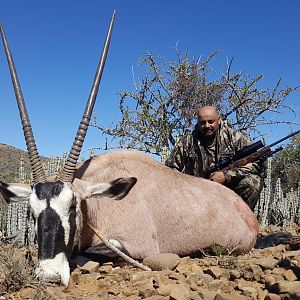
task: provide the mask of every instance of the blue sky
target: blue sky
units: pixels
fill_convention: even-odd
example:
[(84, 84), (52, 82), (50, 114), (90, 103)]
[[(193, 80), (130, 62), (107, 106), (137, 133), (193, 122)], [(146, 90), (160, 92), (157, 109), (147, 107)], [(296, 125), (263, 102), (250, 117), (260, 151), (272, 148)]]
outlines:
[[(205, 57), (215, 50), (222, 49), (218, 59), (221, 65), (234, 56), (234, 70), (243, 71), (254, 76), (264, 73), (263, 86), (272, 87), (280, 76), (284, 85), (300, 86), (300, 42), (299, 35), (300, 23), (299, 18), (300, 2), (296, 0), (286, 1), (281, 0), (223, 1), (157, 1), (99, 1), (94, 0), (78, 1), (65, 0), (37, 1), (8, 0), (0, 2), (0, 20), (3, 24), (16, 66), (39, 152), (42, 156), (51, 156), (62, 155), (64, 151), (69, 151), (79, 124), (90, 89), (109, 23), (113, 10), (116, 10), (116, 19), (110, 48), (95, 108), (98, 121), (105, 126), (119, 119), (117, 92), (121, 90), (133, 90), (132, 67), (138, 70), (137, 61), (147, 50), (171, 59), (175, 58), (175, 46), (178, 41), (181, 51), (189, 50), (191, 55)], [(0, 131), (0, 142), (25, 150), (26, 148), (4, 51), (1, 44), (0, 49), (0, 100), (1, 106)], [(300, 123), (300, 92), (296, 91), (286, 99), (286, 104), (293, 107), (297, 114), (296, 116), (288, 112), (279, 118)], [(83, 148), (83, 155), (88, 156), (88, 148), (103, 146), (104, 141), (102, 135), (95, 128), (90, 128)], [(265, 128), (268, 144), (300, 126)], [(270, 118), (275, 119), (276, 115), (270, 114)]]

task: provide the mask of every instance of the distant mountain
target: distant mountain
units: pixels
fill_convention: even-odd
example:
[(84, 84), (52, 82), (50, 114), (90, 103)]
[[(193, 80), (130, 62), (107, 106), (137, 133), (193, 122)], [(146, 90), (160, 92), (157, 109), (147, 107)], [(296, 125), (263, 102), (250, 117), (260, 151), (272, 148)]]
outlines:
[(23, 156), (24, 164), (24, 168), (29, 171), (30, 167), (27, 152), (5, 144), (0, 144), (0, 180), (2, 180), (8, 182), (17, 182), (19, 178), (18, 179), (18, 174), (20, 165), (20, 161)]

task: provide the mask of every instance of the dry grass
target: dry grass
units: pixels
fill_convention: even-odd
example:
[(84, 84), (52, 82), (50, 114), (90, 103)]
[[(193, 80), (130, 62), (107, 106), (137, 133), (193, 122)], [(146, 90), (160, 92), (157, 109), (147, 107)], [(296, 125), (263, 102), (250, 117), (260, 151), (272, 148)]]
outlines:
[(23, 247), (19, 248), (14, 245), (2, 245), (0, 253), (0, 282), (1, 288), (4, 292), (8, 293), (20, 290), (24, 286), (31, 284), (34, 284), (35, 280), (34, 271), (33, 255), (34, 253), (31, 249)]
[(7, 299), (20, 300), (25, 298), (35, 300), (48, 300), (53, 299), (46, 291), (46, 285), (36, 280), (34, 272), (35, 264), (37, 260), (37, 246), (25, 247), (19, 247), (13, 244), (7, 244), (1, 245), (0, 243), (0, 296), (4, 295)]

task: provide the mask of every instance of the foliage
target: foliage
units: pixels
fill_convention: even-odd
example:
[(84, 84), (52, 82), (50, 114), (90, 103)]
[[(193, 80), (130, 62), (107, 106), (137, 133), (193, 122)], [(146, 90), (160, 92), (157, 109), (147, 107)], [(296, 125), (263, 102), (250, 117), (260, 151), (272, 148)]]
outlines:
[[(279, 123), (265, 118), (266, 112), (280, 113), (289, 108), (283, 103), (287, 95), (293, 91), (293, 87), (280, 88), (281, 79), (278, 80), (273, 88), (259, 88), (263, 75), (253, 77), (241, 72), (232, 72), (232, 61), (228, 63), (225, 69), (221, 74), (214, 69), (213, 60), (218, 55), (218, 51), (213, 52), (204, 60), (190, 57), (189, 51), (183, 54), (177, 49), (176, 61), (170, 61), (163, 57), (146, 53), (139, 63), (141, 68), (146, 70), (144, 77), (139, 83), (135, 83), (135, 91), (120, 91), (119, 108), (122, 116), (119, 122), (109, 128), (105, 128), (95, 122), (94, 126), (101, 130), (112, 142), (115, 138), (118, 142), (118, 148), (131, 148), (154, 154), (159, 155), (164, 147), (172, 147), (175, 143), (175, 137), (180, 136), (192, 129), (197, 107), (205, 105), (214, 105), (218, 107), (223, 117), (234, 127), (249, 134), (258, 131), (260, 125)], [(116, 147), (107, 144), (105, 149)]]
[(219, 256), (228, 255), (230, 252), (228, 248), (224, 246), (217, 244), (212, 245), (208, 250), (207, 250), (209, 254), (210, 255), (215, 256)]
[[(0, 249), (0, 295), (6, 299), (25, 299), (24, 294), (28, 300), (30, 294), (30, 299), (37, 300), (49, 300), (54, 298), (47, 292), (45, 283), (40, 282), (36, 280), (36, 276), (34, 270), (34, 262), (37, 258), (37, 247), (17, 247), (17, 245), (11, 244), (1, 244)], [(21, 292), (27, 289), (25, 294)]]
[(281, 151), (274, 155), (272, 163), (272, 178), (280, 178), (283, 188), (283, 192), (285, 193), (292, 188), (297, 189), (300, 179), (300, 134), (299, 134), (291, 138), (291, 142)]

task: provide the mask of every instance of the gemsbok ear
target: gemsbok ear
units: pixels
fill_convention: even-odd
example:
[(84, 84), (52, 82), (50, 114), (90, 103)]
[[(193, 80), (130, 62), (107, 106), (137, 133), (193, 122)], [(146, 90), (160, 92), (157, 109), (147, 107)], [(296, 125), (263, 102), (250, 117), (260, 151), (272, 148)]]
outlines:
[(0, 191), (7, 203), (22, 199), (26, 200), (28, 198), (32, 191), (31, 186), (27, 184), (15, 183), (7, 183), (0, 181)]
[(119, 178), (111, 182), (93, 183), (88, 182), (75, 178), (73, 182), (73, 186), (74, 186), (76, 191), (81, 195), (81, 199), (85, 199), (91, 196), (96, 195), (106, 196), (115, 200), (120, 200), (126, 196), (137, 181), (137, 178), (133, 177), (129, 177), (125, 178)]
[(101, 193), (102, 195), (107, 196), (116, 200), (119, 200), (123, 198), (128, 194), (132, 187), (136, 184), (137, 180), (137, 178), (133, 177), (129, 177), (127, 178), (119, 178), (111, 182), (111, 186), (105, 191)]

